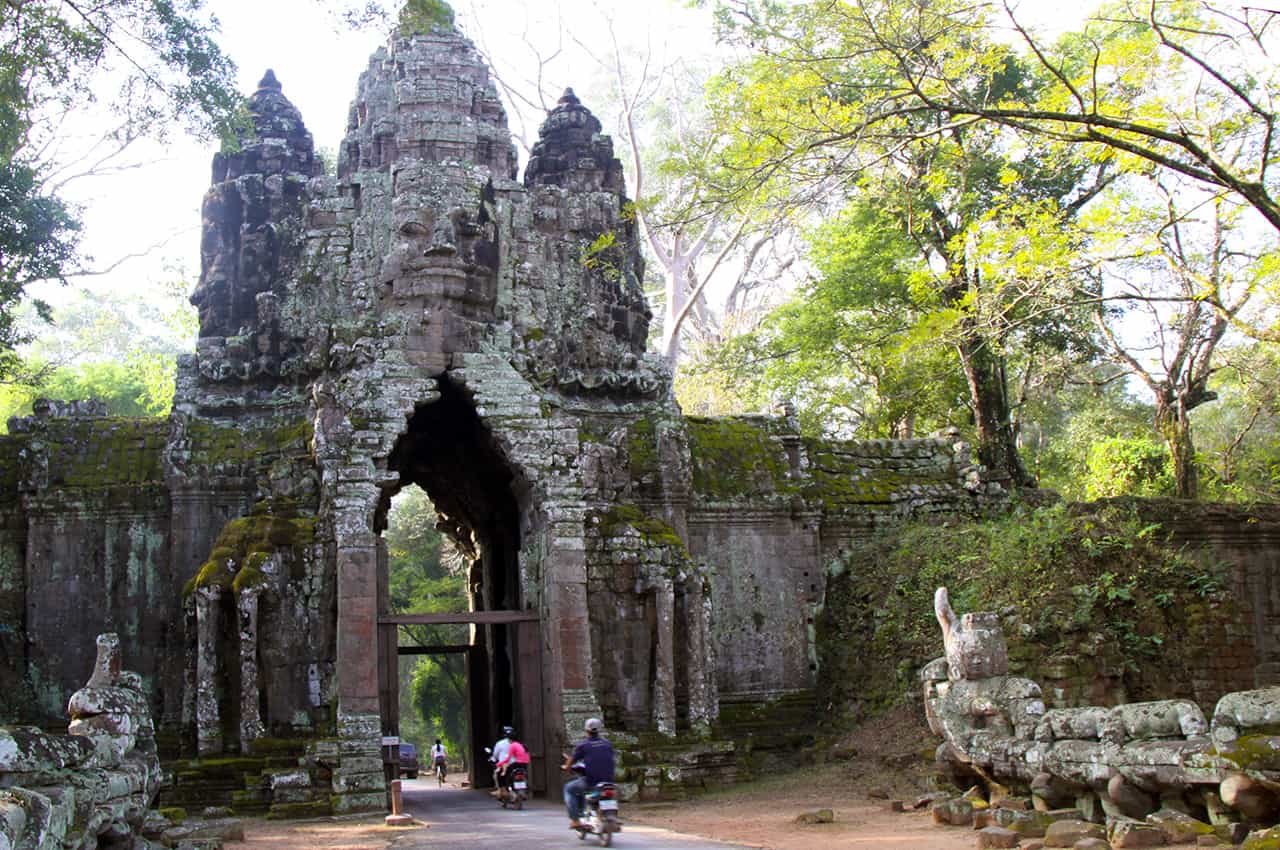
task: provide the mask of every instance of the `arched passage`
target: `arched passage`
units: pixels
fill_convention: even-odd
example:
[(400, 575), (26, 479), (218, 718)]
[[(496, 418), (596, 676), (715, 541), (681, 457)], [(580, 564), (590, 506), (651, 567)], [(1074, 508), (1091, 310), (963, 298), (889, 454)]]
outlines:
[[(520, 508), (516, 493), (525, 489), (466, 395), (446, 377), (441, 379), (439, 399), (418, 406), (389, 458), (388, 468), (398, 473), (400, 487), (417, 485), (425, 491), (437, 511), (437, 526), (471, 562), (467, 585), (470, 613), (463, 617), (418, 617), (417, 622), (466, 622), (471, 624), (467, 664), (468, 715), (471, 732), (472, 782), (481, 786), (488, 782), (483, 752), (500, 724), (515, 724), (526, 743), (541, 743), (541, 713), (536, 702), (541, 692), (536, 619), (527, 613), (519, 576)], [(385, 607), (379, 612), (385, 638), (379, 642), (388, 684), (397, 651), (396, 626), (413, 618), (389, 616)], [(393, 491), (385, 492), (376, 521), (377, 531), (383, 532)], [(394, 702), (394, 694), (387, 694), (385, 702)]]

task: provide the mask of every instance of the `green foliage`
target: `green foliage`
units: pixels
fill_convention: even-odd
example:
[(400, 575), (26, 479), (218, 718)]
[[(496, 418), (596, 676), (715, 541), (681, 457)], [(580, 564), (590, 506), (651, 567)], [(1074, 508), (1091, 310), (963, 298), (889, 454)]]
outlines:
[(1129, 502), (1038, 508), (1019, 507), (1004, 516), (984, 521), (944, 524), (910, 523), (874, 537), (844, 557), (844, 568), (829, 576), (826, 605), (817, 625), (825, 703), (879, 710), (916, 691), (915, 671), (942, 652), (942, 637), (933, 613), (933, 591), (947, 585), (957, 612), (1002, 611), (1014, 673), (1036, 677), (1036, 665), (1057, 654), (1098, 655), (1100, 646), (1117, 655), (1131, 699), (1150, 698), (1164, 683), (1184, 681), (1204, 643), (1234, 617), (1220, 567), (1204, 563), (1165, 543), (1162, 528), (1141, 518)]
[[(105, 128), (93, 158), (105, 163), (111, 159), (110, 145), (120, 150), (141, 136), (164, 137), (173, 126), (184, 126), (203, 136), (216, 135), (231, 141), (244, 120), (243, 103), (235, 88), (235, 66), (213, 41), (216, 24), (203, 18), (200, 0), (114, 0), (108, 3), (73, 4), (47, 0), (7, 3), (0, 17), (0, 379), (12, 375), (21, 364), (13, 349), (31, 336), (16, 331), (13, 313), (29, 284), (39, 280), (65, 281), (79, 270), (78, 241), (80, 226), (76, 215), (45, 181), (57, 164), (43, 158), (61, 149), (60, 131), (65, 114), (99, 99), (107, 82), (118, 83), (121, 89), (108, 97), (116, 126)], [(43, 318), (48, 318), (47, 309), (37, 304)]]
[[(397, 495), (388, 514), (388, 526), (384, 536), (387, 545), (391, 610), (398, 613), (440, 613), (468, 611), (466, 565), (447, 553), (444, 537), (436, 528), (436, 511), (423, 490), (410, 486)], [(419, 745), (421, 762), (426, 770), (427, 745), (440, 736), (454, 759), (468, 746), (465, 671), (461, 654), (447, 654), (438, 656), (417, 656), (402, 665), (402, 706), (412, 711), (402, 711), (402, 735), (414, 739)], [(419, 645), (469, 644), (468, 626), (447, 626), (403, 626), (401, 636)]]
[(95, 399), (105, 402), (110, 416), (164, 416), (170, 411), (175, 384), (177, 356), (190, 348), (196, 334), (195, 311), (186, 299), (187, 284), (179, 280), (149, 288), (142, 297), (81, 291), (52, 312), (53, 325), (41, 328), (32, 308), (24, 307), (18, 315), (23, 334), (40, 337), (25, 347), (27, 380), (0, 385), (0, 431), (9, 417), (29, 414), (33, 400), (40, 397), (64, 400)]
[(1085, 481), (1086, 496), (1091, 499), (1128, 495), (1139, 496), (1170, 496), (1175, 491), (1168, 450), (1149, 435), (1131, 438), (1113, 437), (1100, 440), (1090, 447), (1087, 458), (1087, 473)]
[(1196, 430), (1204, 496), (1209, 499), (1223, 501), (1280, 501), (1280, 349), (1271, 344), (1234, 345), (1223, 353), (1223, 366), (1217, 373), (1214, 387), (1219, 400), (1194, 411), (1194, 426)]
[(450, 5), (442, 0), (407, 0), (399, 14), (397, 31), (402, 35), (411, 35), (417, 33), (428, 33), (433, 27), (453, 28), (455, 15)]
[[(59, 278), (77, 255), (80, 224), (59, 198), (42, 195), (37, 173), (29, 166), (0, 158), (0, 378), (11, 374), (18, 368), (13, 349), (33, 338), (16, 323), (14, 314), (28, 283), (42, 279)], [(49, 308), (43, 301), (37, 301), (32, 303), (43, 319), (49, 319)]]

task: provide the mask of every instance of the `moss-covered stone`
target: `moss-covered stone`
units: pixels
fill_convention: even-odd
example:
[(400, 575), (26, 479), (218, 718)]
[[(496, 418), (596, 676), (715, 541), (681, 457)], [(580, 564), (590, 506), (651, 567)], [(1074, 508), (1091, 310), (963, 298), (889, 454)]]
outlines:
[(778, 438), (785, 425), (781, 420), (732, 418), (708, 419), (691, 417), (687, 420), (694, 490), (703, 498), (713, 501), (737, 501), (763, 496), (777, 495), (784, 496), (799, 492), (800, 482), (792, 478), (786, 453)]
[(315, 539), (315, 517), (298, 516), (296, 505), (286, 500), (265, 500), (256, 504), (248, 516), (228, 521), (219, 534), (209, 558), (183, 589), (186, 596), (201, 587), (217, 587), (237, 593), (262, 585), (268, 579), (262, 568), (274, 553), (283, 549), (297, 549), (310, 545)]
[(190, 465), (215, 469), (257, 464), (272, 457), (308, 455), (314, 435), (311, 421), (303, 417), (294, 419), (282, 419), (268, 424), (250, 427), (223, 425), (200, 419), (189, 420), (186, 425), (186, 435), (190, 445)]
[(672, 526), (662, 520), (649, 516), (638, 506), (631, 504), (617, 504), (604, 511), (594, 511), (589, 516), (589, 521), (598, 531), (601, 537), (608, 538), (617, 536), (629, 530), (634, 530), (642, 536), (647, 544), (658, 546), (670, 546), (685, 550), (685, 545)]

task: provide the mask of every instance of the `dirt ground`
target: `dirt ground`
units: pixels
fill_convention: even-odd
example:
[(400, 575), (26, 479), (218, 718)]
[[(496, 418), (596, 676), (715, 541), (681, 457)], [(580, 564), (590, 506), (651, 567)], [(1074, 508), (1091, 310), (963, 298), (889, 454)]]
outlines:
[[(831, 850), (848, 847), (863, 850), (899, 850), (903, 848), (927, 848), (931, 850), (972, 850), (975, 844), (973, 830), (935, 826), (927, 809), (910, 812), (910, 806), (928, 790), (928, 767), (936, 743), (914, 711), (907, 709), (863, 727), (840, 742), (834, 750), (840, 755), (823, 766), (804, 768), (716, 791), (684, 802), (632, 805), (627, 813), (628, 819), (720, 840), (776, 850)], [(835, 813), (833, 823), (802, 825), (795, 821), (799, 814), (829, 808)], [(908, 812), (890, 812), (888, 804), (896, 799), (905, 802)]]
[[(891, 800), (902, 800), (908, 807), (927, 790), (926, 754), (934, 743), (911, 712), (904, 712), (853, 733), (836, 748), (841, 755), (827, 764), (762, 778), (682, 802), (626, 805), (623, 819), (743, 845), (780, 850), (834, 850), (839, 847), (866, 850), (900, 850), (904, 848), (927, 848), (931, 850), (971, 850), (975, 843), (973, 830), (934, 826), (927, 810), (899, 813), (888, 810)], [(382, 850), (391, 839), (380, 818), (296, 823), (246, 821), (246, 843), (227, 845), (234, 850)], [(824, 808), (834, 810), (833, 823), (806, 825), (796, 823), (796, 816)]]

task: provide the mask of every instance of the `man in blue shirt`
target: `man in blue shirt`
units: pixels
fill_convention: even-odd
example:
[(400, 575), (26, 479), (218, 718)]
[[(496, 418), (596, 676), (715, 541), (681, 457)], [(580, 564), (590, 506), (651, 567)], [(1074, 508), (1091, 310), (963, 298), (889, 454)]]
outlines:
[(602, 721), (596, 718), (589, 718), (584, 726), (587, 737), (576, 745), (571, 755), (565, 761), (561, 769), (568, 771), (575, 768), (582, 774), (564, 786), (564, 798), (570, 822), (570, 829), (580, 829), (585, 794), (601, 782), (613, 782), (615, 761), (613, 745), (601, 736)]

